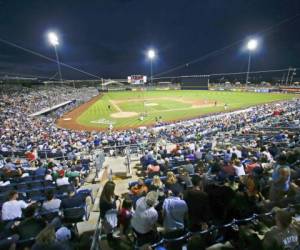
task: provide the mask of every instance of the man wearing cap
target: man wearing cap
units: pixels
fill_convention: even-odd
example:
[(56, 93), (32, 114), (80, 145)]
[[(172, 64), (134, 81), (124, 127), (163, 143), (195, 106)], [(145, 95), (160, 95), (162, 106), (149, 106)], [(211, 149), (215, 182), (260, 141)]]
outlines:
[(148, 243), (154, 241), (156, 238), (157, 233), (156, 232), (156, 223), (158, 218), (158, 214), (155, 208), (153, 207), (157, 204), (158, 200), (158, 196), (157, 192), (153, 191), (150, 191), (146, 196), (141, 198), (137, 200), (136, 204), (136, 208), (135, 212), (132, 217), (131, 222), (132, 227), (135, 233), (137, 234), (139, 242), (142, 244)]
[(59, 170), (59, 175), (56, 181), (57, 186), (69, 185), (70, 184), (69, 182), (69, 178), (64, 175), (65, 173), (62, 169), (60, 172)]

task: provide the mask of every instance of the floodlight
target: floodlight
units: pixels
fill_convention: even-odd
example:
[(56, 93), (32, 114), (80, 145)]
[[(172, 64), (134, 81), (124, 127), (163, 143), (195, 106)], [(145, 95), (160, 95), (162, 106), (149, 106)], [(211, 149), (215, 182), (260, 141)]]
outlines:
[(48, 34), (48, 38), (51, 45), (55, 46), (59, 45), (58, 36), (53, 32), (49, 32)]
[(256, 39), (252, 39), (248, 41), (247, 46), (248, 50), (252, 51), (256, 49), (258, 45), (258, 43)]
[(154, 50), (152, 49), (151, 48), (148, 52), (148, 58), (151, 59), (155, 58), (156, 54)]

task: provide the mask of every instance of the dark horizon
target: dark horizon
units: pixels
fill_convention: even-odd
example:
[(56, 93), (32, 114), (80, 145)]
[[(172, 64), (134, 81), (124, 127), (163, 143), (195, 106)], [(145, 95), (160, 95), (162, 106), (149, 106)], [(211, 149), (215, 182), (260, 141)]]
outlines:
[[(177, 0), (153, 1), (137, 0), (69, 1), (44, 1), (30, 0), (26, 1), (6, 0), (0, 0), (0, 38), (5, 39), (49, 57), (55, 58), (54, 50), (49, 44), (46, 38), (47, 31), (56, 31), (61, 39), (58, 48), (59, 57), (62, 62), (101, 77), (123, 78), (133, 74), (150, 74), (150, 64), (145, 55), (148, 48), (154, 48), (159, 56), (153, 61), (154, 75), (166, 71), (180, 65), (184, 65), (166, 75), (206, 74), (220, 72), (234, 72), (247, 71), (248, 52), (244, 50), (245, 42), (256, 33), (267, 30), (256, 36), (260, 42), (258, 50), (253, 53), (251, 69), (255, 70), (276, 69), (300, 66), (300, 35), (297, 29), (300, 23), (300, 16), (295, 17), (300, 11), (300, 2), (296, 0), (285, 1), (277, 0), (270, 1), (249, 0), (245, 1), (233, 0), (224, 1), (216, 0), (199, 1), (195, 0), (183, 1)], [(50, 77), (57, 72), (56, 64), (0, 42), (0, 75), (4, 72), (28, 75), (44, 75)], [(83, 79), (92, 78), (75, 71), (62, 67), (63, 79)], [(194, 63), (187, 63), (235, 43), (231, 47), (204, 58)]]

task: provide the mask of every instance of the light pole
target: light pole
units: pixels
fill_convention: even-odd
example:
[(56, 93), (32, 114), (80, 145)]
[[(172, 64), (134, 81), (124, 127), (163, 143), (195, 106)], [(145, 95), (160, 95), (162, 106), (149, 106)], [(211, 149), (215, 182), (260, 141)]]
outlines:
[(59, 79), (62, 85), (63, 82), (62, 79), (62, 76), (60, 64), (57, 50), (57, 47), (59, 44), (58, 36), (53, 32), (49, 32), (48, 35), (48, 39), (50, 43), (54, 48), (56, 59), (58, 70), (59, 75)]
[(148, 52), (148, 55), (147, 53), (149, 60), (150, 58), (150, 74), (151, 86), (153, 82), (153, 67), (152, 63), (153, 65), (153, 60), (156, 56), (156, 54), (154, 50), (152, 49), (151, 48)]
[(249, 40), (247, 44), (247, 48), (249, 52), (248, 63), (246, 78), (246, 86), (248, 83), (249, 75), (251, 64), (251, 55), (252, 51), (256, 50), (256, 49), (258, 45), (258, 43), (256, 39), (253, 39)]

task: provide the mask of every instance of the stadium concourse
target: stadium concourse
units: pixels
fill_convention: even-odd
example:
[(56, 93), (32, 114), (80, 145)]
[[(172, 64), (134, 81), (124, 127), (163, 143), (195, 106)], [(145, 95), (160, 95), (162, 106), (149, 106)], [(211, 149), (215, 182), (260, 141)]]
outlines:
[[(223, 247), (231, 249), (298, 249), (300, 229), (298, 222), (300, 195), (300, 146), (299, 134), (300, 104), (298, 99), (261, 105), (238, 111), (210, 116), (143, 130), (135, 130), (100, 132), (72, 131), (56, 127), (55, 121), (65, 113), (97, 95), (96, 88), (48, 87), (33, 88), (13, 87), (2, 90), (0, 97), (1, 121), (0, 133), (1, 141), (0, 195), (1, 213), (0, 249), (173, 249), (219, 249)], [(109, 174), (113, 161), (121, 165), (126, 158), (132, 170), (132, 179), (116, 180)], [(38, 116), (29, 116), (34, 113), (70, 100), (74, 100), (65, 106)], [(133, 147), (138, 160), (130, 160), (130, 154)], [(101, 183), (94, 183), (99, 178)], [(103, 164), (108, 167), (100, 169)]]

